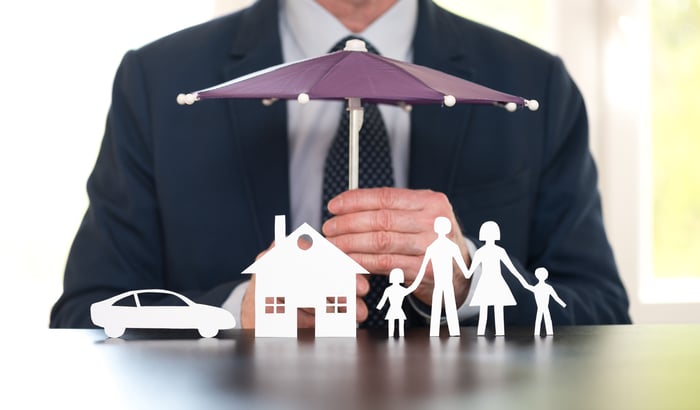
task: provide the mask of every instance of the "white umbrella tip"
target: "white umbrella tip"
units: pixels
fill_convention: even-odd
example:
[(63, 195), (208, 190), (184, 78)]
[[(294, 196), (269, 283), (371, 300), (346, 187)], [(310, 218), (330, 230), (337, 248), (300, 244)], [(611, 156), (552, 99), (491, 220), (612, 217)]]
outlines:
[(297, 98), (297, 101), (301, 104), (305, 104), (309, 102), (309, 95), (306, 93), (300, 93)]
[(509, 102), (504, 105), (505, 109), (509, 112), (515, 112), (517, 108), (517, 104), (513, 102)]
[(539, 102), (536, 100), (525, 100), (525, 106), (526, 106), (532, 111), (537, 111), (539, 108)]
[(345, 46), (344, 51), (360, 51), (367, 52), (368, 50), (367, 51), (366, 45), (364, 41), (359, 39), (349, 39), (351, 40), (347, 40)]
[(186, 94), (180, 93), (177, 97), (177, 103), (180, 105), (191, 105), (198, 100), (198, 98), (196, 94), (190, 93)]
[(456, 101), (456, 98), (452, 95), (445, 95), (444, 98), (444, 103), (447, 107), (451, 107), (455, 105)]

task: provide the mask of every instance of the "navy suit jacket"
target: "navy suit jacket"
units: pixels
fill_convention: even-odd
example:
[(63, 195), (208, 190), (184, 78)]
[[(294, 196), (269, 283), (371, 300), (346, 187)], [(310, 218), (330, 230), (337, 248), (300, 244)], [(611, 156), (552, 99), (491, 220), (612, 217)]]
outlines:
[[(174, 101), (178, 93), (201, 89), (282, 62), (276, 0), (260, 0), (248, 9), (181, 31), (125, 55), (116, 75), (104, 138), (96, 165), (88, 181), (89, 207), (72, 246), (65, 273), (64, 292), (51, 311), (52, 327), (90, 327), (89, 304), (129, 289), (164, 288), (180, 292), (202, 303), (221, 305), (243, 277), (240, 273), (273, 239), (274, 214), (290, 214), (286, 103), (277, 103), (267, 107), (257, 100), (215, 100), (182, 107)], [(409, 187), (445, 192), (466, 235), (477, 238), (480, 224), (491, 219), (501, 226), (502, 245), (530, 284), (535, 284), (534, 269), (544, 265), (550, 272), (549, 282), (568, 305), (565, 310), (552, 303), (552, 318), (558, 324), (628, 323), (628, 303), (603, 226), (595, 165), (589, 151), (586, 113), (582, 97), (559, 59), (507, 35), (450, 14), (426, 0), (421, 0), (414, 44), (414, 63), (431, 67), (512, 94), (538, 99), (542, 107), (537, 112), (521, 111), (513, 113), (492, 106), (415, 106), (411, 114)], [(536, 308), (533, 295), (503, 271), (519, 305), (506, 311), (506, 323), (533, 324)]]

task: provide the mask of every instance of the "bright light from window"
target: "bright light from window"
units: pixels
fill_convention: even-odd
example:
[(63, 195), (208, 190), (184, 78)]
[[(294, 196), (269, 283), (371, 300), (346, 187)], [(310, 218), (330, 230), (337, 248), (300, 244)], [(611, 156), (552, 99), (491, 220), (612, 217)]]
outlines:
[(533, 0), (523, 1), (501, 0), (482, 1), (476, 0), (434, 0), (436, 4), (454, 13), (464, 17), (498, 29), (546, 49), (551, 49), (550, 23), (547, 6), (548, 0)]
[(698, 105), (700, 90), (700, 1), (658, 1), (651, 1), (652, 43), (652, 97), (654, 201), (654, 275), (660, 278), (689, 277), (700, 278), (700, 265), (697, 260), (700, 250), (700, 168), (697, 163), (700, 156), (700, 125)]
[(60, 294), (63, 269), (69, 247), (87, 205), (85, 183), (94, 163), (102, 136), (111, 93), (111, 83), (121, 57), (128, 49), (138, 47), (163, 35), (206, 20), (214, 15), (214, 1), (121, 0), (112, 2), (79, 0), (59, 1), (0, 2), (0, 37), (4, 39), (0, 107), (2, 118), (0, 127), (0, 185), (2, 189), (2, 211), (0, 215), (0, 270), (10, 283), (5, 283), (1, 309), (6, 312), (24, 311), (22, 315), (9, 315), (3, 329), (44, 326), (48, 324), (49, 308)]

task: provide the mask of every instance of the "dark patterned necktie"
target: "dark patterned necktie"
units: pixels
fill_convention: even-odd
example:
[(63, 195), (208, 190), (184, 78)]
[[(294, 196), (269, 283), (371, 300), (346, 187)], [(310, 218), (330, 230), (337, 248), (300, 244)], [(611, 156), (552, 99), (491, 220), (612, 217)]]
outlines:
[[(384, 122), (376, 104), (363, 103), (364, 116), (359, 138), (359, 167), (358, 182), (359, 188), (394, 186), (394, 180), (388, 136)], [(332, 216), (327, 209), (328, 201), (340, 193), (348, 189), (349, 121), (349, 111), (344, 109), (335, 138), (328, 152), (324, 167), (324, 172), (322, 198), (322, 218), (324, 222)], [(364, 299), (367, 305), (369, 313), (367, 320), (360, 327), (375, 328), (386, 327), (385, 317), (388, 305), (380, 312), (376, 307), (387, 285), (387, 277), (383, 275), (376, 275), (369, 275), (370, 290)], [(340, 41), (331, 51), (343, 50), (346, 41), (357, 37), (349, 36)], [(365, 42), (367, 50), (372, 53), (379, 54), (369, 43)]]

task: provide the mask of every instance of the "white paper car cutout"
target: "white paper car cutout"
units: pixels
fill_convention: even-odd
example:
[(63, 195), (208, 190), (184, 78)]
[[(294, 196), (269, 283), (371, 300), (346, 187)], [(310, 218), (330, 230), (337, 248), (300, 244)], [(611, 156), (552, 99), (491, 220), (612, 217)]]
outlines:
[[(222, 308), (196, 303), (184, 296), (172, 291), (157, 289), (145, 289), (128, 291), (102, 301), (92, 304), (90, 309), (92, 322), (98, 326), (103, 327), (107, 336), (111, 338), (119, 338), (127, 328), (192, 329), (197, 329), (200, 335), (207, 338), (216, 336), (221, 329), (229, 329), (235, 326), (235, 320), (230, 312)], [(142, 305), (140, 296), (155, 296), (162, 297), (170, 295), (180, 300), (183, 304), (174, 306), (150, 305)]]

